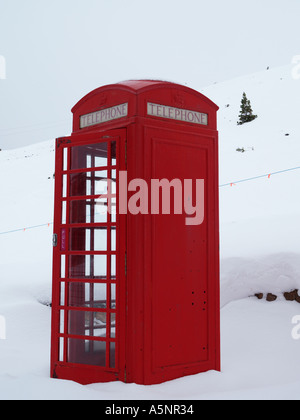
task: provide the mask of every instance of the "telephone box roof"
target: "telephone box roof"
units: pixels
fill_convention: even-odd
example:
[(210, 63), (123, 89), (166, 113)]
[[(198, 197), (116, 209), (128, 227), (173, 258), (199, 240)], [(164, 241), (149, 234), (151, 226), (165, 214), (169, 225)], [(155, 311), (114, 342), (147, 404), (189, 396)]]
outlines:
[(108, 90), (121, 90), (129, 92), (134, 95), (138, 95), (147, 91), (153, 90), (168, 89), (175, 89), (178, 91), (180, 90), (191, 95), (197, 96), (200, 100), (204, 102), (216, 111), (220, 108), (217, 105), (205, 96), (197, 91), (188, 87), (175, 83), (167, 81), (159, 80), (129, 80), (125, 81), (122, 81), (118, 83), (106, 85), (98, 88), (89, 93), (80, 100), (72, 109), (73, 113), (88, 100), (95, 95), (100, 94)]

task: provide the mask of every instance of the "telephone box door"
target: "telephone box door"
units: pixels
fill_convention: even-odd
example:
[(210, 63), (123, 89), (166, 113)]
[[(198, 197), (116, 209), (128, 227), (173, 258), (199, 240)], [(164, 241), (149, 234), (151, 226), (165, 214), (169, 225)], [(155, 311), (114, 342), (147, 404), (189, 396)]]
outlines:
[(95, 134), (75, 135), (57, 140), (55, 177), (56, 181), (54, 226), (53, 289), (52, 345), (51, 366), (52, 376), (72, 379), (82, 383), (117, 380), (125, 380), (125, 246), (125, 236), (126, 221), (125, 216), (118, 215), (118, 186), (119, 170), (125, 170), (125, 151), (126, 129), (118, 129)]

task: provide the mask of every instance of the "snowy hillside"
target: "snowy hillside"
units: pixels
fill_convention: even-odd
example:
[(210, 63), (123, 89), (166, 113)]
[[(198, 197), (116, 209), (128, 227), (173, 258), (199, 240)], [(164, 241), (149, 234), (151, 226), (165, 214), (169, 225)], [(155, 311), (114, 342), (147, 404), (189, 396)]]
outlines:
[[(0, 223), (0, 315), (6, 320), (6, 340), (0, 340), (0, 399), (188, 399), (251, 398), (300, 399), (300, 341), (292, 338), (292, 318), (300, 313), (300, 303), (286, 301), (281, 293), (300, 288), (300, 169), (294, 169), (300, 166), (300, 80), (294, 80), (291, 75), (291, 67), (273, 69), (204, 88), (193, 86), (219, 105), (218, 124), (220, 135), (220, 203), (221, 237), (222, 373), (210, 372), (154, 386), (144, 387), (119, 383), (97, 384), (84, 387), (71, 382), (49, 379), (50, 339), (50, 308), (45, 305), (51, 301), (51, 286), (54, 152), (54, 141), (48, 141), (21, 149), (0, 152), (0, 190), (1, 194)], [(241, 126), (236, 125), (242, 95), (245, 91), (258, 118), (254, 121)], [(260, 292), (277, 294), (278, 300), (271, 303), (250, 296)]]
[[(299, 121), (300, 99), (300, 80), (292, 79), (292, 67), (285, 67), (272, 69), (223, 83), (213, 85), (201, 91), (220, 106), (218, 122), (220, 137), (220, 186), (221, 256), (223, 260), (222, 281), (223, 292), (222, 303), (227, 302), (235, 297), (246, 297), (248, 293), (258, 291), (278, 293), (279, 289), (300, 288), (300, 262), (298, 256), (300, 252), (300, 225), (299, 221), (300, 207), (300, 169), (279, 172), (300, 166), (300, 126)], [(258, 115), (257, 119), (241, 126), (237, 125), (241, 99), (244, 91), (250, 100), (254, 114)], [(238, 181), (261, 176), (266, 176), (244, 182)], [(245, 152), (235, 150), (244, 148)]]

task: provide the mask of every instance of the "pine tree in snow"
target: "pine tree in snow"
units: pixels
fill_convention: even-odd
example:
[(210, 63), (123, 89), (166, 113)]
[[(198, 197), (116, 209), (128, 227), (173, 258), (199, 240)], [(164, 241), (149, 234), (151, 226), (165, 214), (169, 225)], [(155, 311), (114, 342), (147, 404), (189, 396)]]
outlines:
[(243, 96), (241, 102), (239, 118), (239, 120), (236, 124), (241, 125), (245, 123), (250, 122), (257, 118), (257, 115), (254, 115), (251, 107), (250, 100), (248, 100), (248, 99), (245, 92), (244, 91)]

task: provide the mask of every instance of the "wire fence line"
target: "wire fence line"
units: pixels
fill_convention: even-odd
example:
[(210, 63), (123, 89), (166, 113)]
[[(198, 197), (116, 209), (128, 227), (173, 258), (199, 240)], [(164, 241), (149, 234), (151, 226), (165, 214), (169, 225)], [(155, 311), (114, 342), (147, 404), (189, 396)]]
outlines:
[(49, 222), (49, 223), (42, 224), (33, 226), (31, 226), (23, 228), (16, 229), (4, 232), (0, 232), (0, 235), (4, 235), (7, 234), (12, 233), (34, 229), (43, 227), (53, 225), (53, 222)]
[[(282, 174), (288, 172), (298, 170), (300, 169), (300, 166), (290, 168), (278, 171), (265, 174), (239, 180), (219, 185), (219, 189), (227, 186), (231, 186), (235, 185), (239, 183), (248, 182), (259, 179), (264, 178), (269, 178), (274, 175)], [(28, 230), (40, 228), (53, 225), (53, 222), (50, 222), (38, 225), (21, 228), (11, 230), (3, 232), (0, 232), (0, 235), (4, 235), (22, 231), (24, 232)]]
[(287, 172), (296, 170), (300, 169), (300, 166), (292, 168), (289, 168), (284, 170), (273, 172), (266, 174), (256, 176), (248, 178), (243, 179), (236, 181), (220, 185), (219, 184), (219, 188), (227, 186), (231, 186), (240, 183), (255, 180), (260, 178), (264, 178), (268, 177), (269, 178), (274, 175), (281, 174)]

